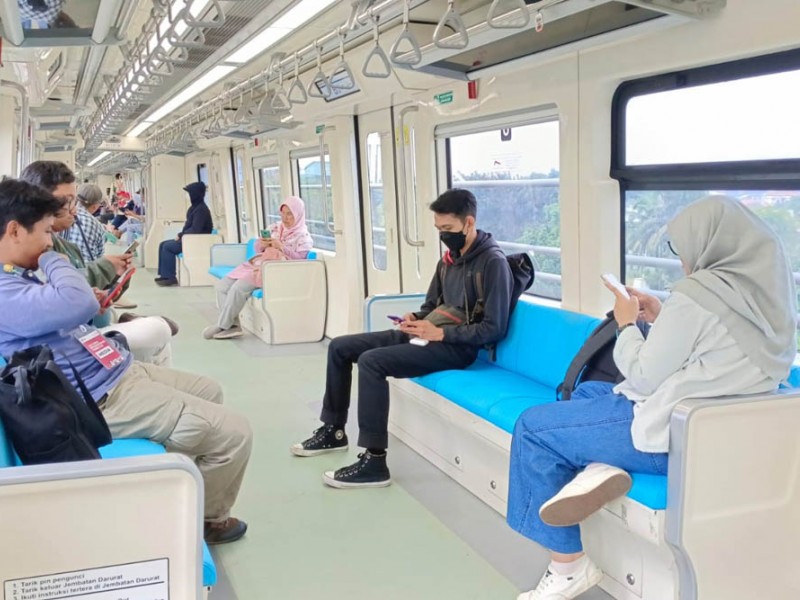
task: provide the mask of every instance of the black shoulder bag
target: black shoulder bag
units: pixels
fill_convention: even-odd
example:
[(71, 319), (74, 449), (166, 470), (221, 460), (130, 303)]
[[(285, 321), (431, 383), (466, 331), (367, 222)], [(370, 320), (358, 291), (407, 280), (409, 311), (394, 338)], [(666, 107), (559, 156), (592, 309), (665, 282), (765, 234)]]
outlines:
[(79, 394), (54, 361), (51, 349), (46, 346), (37, 346), (15, 353), (0, 375), (0, 418), (16, 452), (24, 465), (100, 459), (98, 448), (111, 443), (112, 439), (107, 423), (74, 366), (70, 365), (80, 390)]

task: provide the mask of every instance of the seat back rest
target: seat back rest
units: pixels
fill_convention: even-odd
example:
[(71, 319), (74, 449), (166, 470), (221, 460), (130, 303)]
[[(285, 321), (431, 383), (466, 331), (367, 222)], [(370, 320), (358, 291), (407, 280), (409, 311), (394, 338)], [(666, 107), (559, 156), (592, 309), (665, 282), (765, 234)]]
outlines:
[(255, 246), (257, 240), (255, 238), (248, 240), (247, 245), (246, 256), (246, 260), (250, 260), (252, 258), (257, 254)]
[(512, 314), (507, 337), (497, 345), (496, 364), (504, 369), (521, 374), (539, 383), (555, 389), (561, 382), (572, 359), (593, 330), (600, 323), (599, 319), (583, 314), (533, 303), (525, 298), (521, 298)]

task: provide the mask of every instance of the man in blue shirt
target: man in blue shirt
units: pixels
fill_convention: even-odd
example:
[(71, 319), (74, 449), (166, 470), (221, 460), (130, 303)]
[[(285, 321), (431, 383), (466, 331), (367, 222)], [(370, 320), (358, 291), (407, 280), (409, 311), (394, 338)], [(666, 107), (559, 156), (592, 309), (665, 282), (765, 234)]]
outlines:
[[(107, 339), (88, 323), (99, 310), (98, 298), (85, 279), (64, 257), (52, 251), (52, 229), (54, 216), (64, 205), (44, 188), (8, 178), (0, 183), (0, 307), (0, 355), (8, 358), (15, 352), (37, 345), (48, 345), (65, 375), (75, 384), (67, 359), (74, 364), (103, 413), (115, 438), (146, 438), (164, 444), (167, 449), (194, 457), (205, 481), (205, 540), (211, 544), (233, 542), (244, 535), (248, 525), (229, 515), (236, 499), (250, 454), (252, 434), (246, 419), (223, 408), (221, 387), (209, 378), (135, 361), (125, 348)], [(47, 283), (43, 283), (34, 273), (42, 270)]]

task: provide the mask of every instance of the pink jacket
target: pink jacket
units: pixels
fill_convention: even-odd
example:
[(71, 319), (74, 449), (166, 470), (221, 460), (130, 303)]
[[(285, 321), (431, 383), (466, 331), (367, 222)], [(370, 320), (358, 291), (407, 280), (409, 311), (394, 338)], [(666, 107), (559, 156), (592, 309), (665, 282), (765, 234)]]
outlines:
[(275, 248), (267, 247), (261, 239), (257, 240), (255, 246), (257, 254), (253, 259), (238, 266), (227, 276), (234, 280), (245, 279), (257, 288), (262, 286), (261, 266), (263, 262), (271, 260), (289, 260), (304, 259), (313, 246), (313, 241), (309, 233), (305, 230), (296, 232), (292, 234), (286, 231), (280, 222), (269, 226), (272, 238), (280, 240), (284, 246), (282, 251)]

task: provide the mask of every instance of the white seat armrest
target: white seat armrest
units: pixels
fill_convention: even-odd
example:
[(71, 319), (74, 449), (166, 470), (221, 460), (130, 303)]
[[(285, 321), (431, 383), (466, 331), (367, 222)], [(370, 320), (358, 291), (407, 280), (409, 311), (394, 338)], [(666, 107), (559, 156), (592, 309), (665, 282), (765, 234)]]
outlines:
[(681, 600), (712, 598), (731, 600), (759, 598), (800, 598), (800, 580), (795, 576), (800, 535), (800, 390), (783, 390), (772, 394), (682, 401), (676, 408), (671, 418), (669, 476), (666, 539), (673, 549), (679, 569)]

